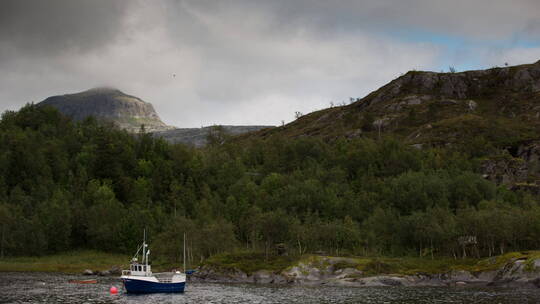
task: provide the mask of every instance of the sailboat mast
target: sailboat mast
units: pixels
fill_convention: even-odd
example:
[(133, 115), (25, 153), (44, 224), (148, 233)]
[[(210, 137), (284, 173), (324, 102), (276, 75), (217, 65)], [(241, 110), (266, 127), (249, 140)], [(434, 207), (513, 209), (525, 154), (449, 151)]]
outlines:
[[(147, 266), (148, 264), (147, 250), (146, 247), (147, 247), (146, 242), (146, 229), (144, 229), (143, 244), (143, 264)], [(146, 266), (145, 268), (147, 268)]]

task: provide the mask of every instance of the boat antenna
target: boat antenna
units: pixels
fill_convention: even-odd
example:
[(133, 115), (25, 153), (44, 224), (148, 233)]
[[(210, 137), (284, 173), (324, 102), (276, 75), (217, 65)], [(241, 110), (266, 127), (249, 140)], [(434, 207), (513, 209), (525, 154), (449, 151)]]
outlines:
[(183, 238), (184, 236), (183, 243), (183, 263), (184, 273), (186, 273), (186, 232), (184, 232)]

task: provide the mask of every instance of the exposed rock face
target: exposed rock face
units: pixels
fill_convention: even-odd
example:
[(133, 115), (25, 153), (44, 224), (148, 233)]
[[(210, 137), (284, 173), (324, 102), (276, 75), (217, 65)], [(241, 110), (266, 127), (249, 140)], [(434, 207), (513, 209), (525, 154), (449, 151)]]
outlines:
[(132, 132), (137, 132), (143, 124), (148, 132), (157, 131), (170, 129), (170, 127), (163, 123), (155, 111), (152, 105), (136, 97), (125, 94), (117, 89), (109, 88), (96, 88), (79, 93), (62, 95), (50, 97), (39, 103), (39, 105), (49, 105), (54, 107), (64, 114), (71, 117), (75, 120), (82, 120), (90, 116), (100, 119), (112, 121), (122, 128)]

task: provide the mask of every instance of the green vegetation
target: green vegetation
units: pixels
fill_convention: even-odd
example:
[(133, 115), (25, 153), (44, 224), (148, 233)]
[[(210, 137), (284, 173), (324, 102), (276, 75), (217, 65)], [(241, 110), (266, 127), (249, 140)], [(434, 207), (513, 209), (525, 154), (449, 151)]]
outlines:
[(273, 256), (269, 258), (265, 257), (264, 253), (260, 253), (248, 251), (241, 252), (225, 253), (213, 256), (203, 262), (201, 266), (208, 266), (214, 269), (218, 269), (224, 271), (232, 271), (239, 270), (249, 275), (259, 270), (265, 270), (273, 272), (280, 272), (293, 265), (298, 261), (298, 258), (286, 256)]
[(11, 257), (0, 259), (0, 271), (23, 271), (46, 272), (80, 273), (87, 268), (95, 271), (109, 270), (113, 265), (126, 268), (129, 261), (129, 256), (120, 254), (107, 253), (90, 250), (80, 250), (63, 253), (38, 257), (34, 256), (30, 257)]
[[(0, 258), (13, 260), (20, 256), (40, 256), (75, 250), (97, 250), (113, 253), (132, 254), (140, 241), (143, 229), (147, 228), (156, 265), (179, 265), (182, 260), (183, 234), (188, 234), (187, 258), (190, 264), (211, 263), (252, 271), (260, 267), (278, 270), (306, 254), (323, 252), (328, 255), (351, 256), (414, 256), (422, 259), (405, 261), (383, 258), (364, 264), (366, 271), (405, 271), (423, 262), (434, 269), (453, 259), (479, 258), (540, 247), (540, 206), (535, 196), (525, 191), (512, 191), (487, 181), (478, 174), (478, 156), (459, 149), (429, 148), (418, 150), (391, 138), (372, 139), (368, 138), (339, 139), (329, 142), (316, 138), (291, 139), (284, 137), (232, 141), (218, 130), (211, 135), (210, 145), (203, 149), (169, 144), (146, 133), (133, 135), (92, 119), (74, 123), (51, 108), (29, 105), (16, 112), (5, 112), (0, 122)], [(276, 257), (280, 250), (288, 253), (289, 258)]]

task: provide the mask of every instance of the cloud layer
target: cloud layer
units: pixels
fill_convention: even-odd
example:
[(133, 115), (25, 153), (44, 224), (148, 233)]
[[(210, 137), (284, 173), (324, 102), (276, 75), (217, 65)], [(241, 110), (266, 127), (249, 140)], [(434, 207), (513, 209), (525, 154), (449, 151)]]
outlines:
[(102, 85), (109, 85), (153, 103), (163, 120), (169, 124), (186, 127), (214, 124), (279, 124), (281, 120), (292, 121), (295, 111), (308, 112), (355, 97), (361, 97), (410, 69), (438, 70), (448, 65), (480, 67), (531, 62), (540, 59), (540, 2), (532, 0), (514, 1), (491, 0), (481, 1), (423, 1), (419, 0), (339, 1), (278, 0), (266, 1), (233, 0), (229, 1), (110, 1), (62, 0), (44, 1), (9, 0), (0, 2), (0, 110), (16, 109), (28, 101), (37, 102), (51, 95), (75, 92)]

